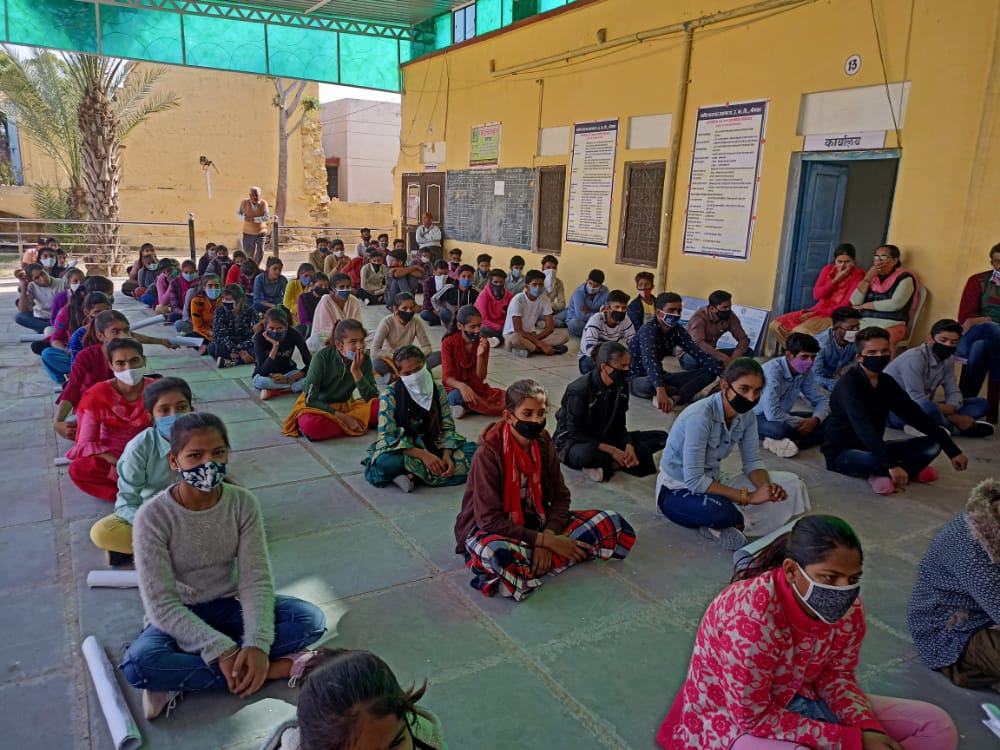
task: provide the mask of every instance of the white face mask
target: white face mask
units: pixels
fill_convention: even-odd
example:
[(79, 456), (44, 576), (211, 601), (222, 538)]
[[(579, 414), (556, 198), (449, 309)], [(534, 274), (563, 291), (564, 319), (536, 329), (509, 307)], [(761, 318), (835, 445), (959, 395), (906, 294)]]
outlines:
[(51, 257), (48, 257), (41, 260), (41, 265), (46, 268), (52, 268), (55, 264), (55, 259)]
[(70, 283), (69, 288), (71, 293), (75, 292), (80, 288), (81, 284), (82, 283)]
[(855, 342), (858, 332), (854, 330), (848, 330), (844, 331), (844, 341), (851, 343)]
[(545, 276), (545, 280), (544, 284), (546, 292), (551, 292), (553, 289), (557, 269), (553, 268), (545, 269), (544, 268), (543, 272)]
[(408, 375), (401, 376), (402, 383), (416, 403), (425, 409), (429, 409), (433, 398), (434, 388), (433, 378), (430, 372), (426, 367), (422, 367), (421, 369)]
[(146, 371), (145, 364), (141, 367), (137, 368), (130, 368), (123, 371), (114, 371), (114, 376), (126, 386), (134, 386), (142, 382)]
[(333, 255), (338, 258), (339, 258), (343, 257), (344, 253), (342, 250), (333, 250)]
[(435, 280), (436, 290), (439, 291), (443, 288), (445, 283), (447, 280), (447, 275), (436, 275)]

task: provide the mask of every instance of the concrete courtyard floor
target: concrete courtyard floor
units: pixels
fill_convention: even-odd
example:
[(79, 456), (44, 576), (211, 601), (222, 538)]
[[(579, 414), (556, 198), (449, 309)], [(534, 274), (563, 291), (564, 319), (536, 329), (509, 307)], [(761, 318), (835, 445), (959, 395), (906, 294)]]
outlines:
[[(483, 597), (468, 586), (469, 577), (453, 548), (452, 527), (463, 487), (403, 494), (396, 488), (376, 489), (365, 483), (359, 463), (372, 436), (321, 443), (285, 438), (279, 428), (294, 399), (286, 396), (261, 403), (250, 386), (248, 367), (221, 370), (192, 352), (148, 347), (151, 371), (187, 378), (200, 408), (224, 418), (233, 440), (232, 475), (258, 495), (265, 515), (277, 591), (302, 597), (322, 606), (329, 620), (328, 646), (372, 649), (386, 659), (404, 685), (429, 680), (424, 704), (441, 716), (451, 748), (647, 749), (685, 674), (695, 631), (706, 604), (728, 583), (730, 554), (657, 515), (653, 498), (654, 476), (640, 481), (623, 475), (599, 487), (566, 469), (576, 507), (612, 508), (621, 512), (636, 526), (638, 541), (627, 561), (583, 565), (549, 581), (525, 603)], [(113, 662), (141, 627), (142, 609), (137, 590), (87, 589), (87, 571), (104, 568), (102, 554), (89, 542), (88, 527), (112, 507), (81, 493), (53, 460), (68, 448), (52, 431), (53, 388), (12, 322), (0, 323), (0, 446), (4, 460), (0, 476), (0, 648), (0, 746), (12, 748), (104, 749), (112, 744), (78, 646), (86, 636), (95, 634)], [(981, 722), (979, 703), (995, 699), (992, 693), (960, 690), (918, 662), (907, 632), (904, 613), (919, 559), (938, 528), (962, 508), (972, 484), (996, 473), (998, 439), (962, 443), (970, 458), (969, 471), (958, 475), (939, 457), (940, 482), (888, 498), (873, 496), (866, 483), (827, 473), (816, 449), (789, 461), (768, 456), (771, 467), (799, 472), (809, 486), (814, 510), (843, 516), (859, 531), (867, 552), (863, 590), (869, 628), (858, 672), (863, 687), (873, 693), (933, 700), (951, 711), (968, 750), (998, 746)], [(118, 676), (149, 748), (254, 750), (275, 725), (294, 714), (295, 691), (274, 683), (246, 701), (222, 693), (187, 695), (171, 715), (151, 723), (141, 718), (141, 697)], [(523, 360), (496, 351), (491, 364), (490, 380), (503, 386), (525, 376), (540, 380), (555, 401), (577, 372), (575, 355)], [(669, 428), (669, 423), (646, 402), (635, 401), (629, 416), (632, 429)], [(488, 420), (479, 417), (460, 420), (459, 431), (474, 439)], [(146, 314), (119, 293), (116, 306), (136, 321)], [(0, 282), (0, 305), (10, 310), (14, 284)], [(364, 321), (371, 331), (383, 309), (368, 308)], [(153, 326), (143, 333), (166, 336), (166, 327)]]

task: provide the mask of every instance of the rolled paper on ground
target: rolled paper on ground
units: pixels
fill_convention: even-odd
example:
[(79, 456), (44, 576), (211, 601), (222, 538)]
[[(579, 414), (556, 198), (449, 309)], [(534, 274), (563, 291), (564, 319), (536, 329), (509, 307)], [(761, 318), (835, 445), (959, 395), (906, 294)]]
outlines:
[(40, 341), (44, 341), (47, 337), (44, 333), (36, 333), (32, 334), (23, 334), (19, 335), (19, 342), (24, 343), (36, 342)]
[(176, 346), (185, 347), (192, 347), (196, 348), (201, 346), (205, 343), (203, 339), (198, 337), (178, 336), (170, 336), (167, 340)]
[(138, 588), (138, 575), (136, 570), (126, 569), (124, 570), (96, 570), (88, 572), (87, 581), (88, 588)]
[(134, 331), (166, 321), (164, 315), (155, 315), (148, 318), (135, 322), (130, 322), (130, 330), (134, 332)]
[(735, 551), (733, 555), (734, 567), (738, 570), (742, 570), (749, 566), (750, 562), (756, 553), (770, 544), (778, 537), (790, 531), (796, 522), (792, 521), (783, 526)]
[(115, 672), (104, 650), (94, 636), (89, 636), (83, 641), (82, 649), (114, 746), (118, 750), (133, 750), (142, 746), (142, 737), (117, 681)]

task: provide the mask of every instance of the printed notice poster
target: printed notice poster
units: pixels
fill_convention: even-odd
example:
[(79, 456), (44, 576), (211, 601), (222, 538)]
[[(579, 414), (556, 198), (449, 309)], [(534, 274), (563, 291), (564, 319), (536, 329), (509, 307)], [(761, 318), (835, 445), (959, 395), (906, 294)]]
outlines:
[(756, 214), (756, 204), (768, 101), (754, 101), (699, 108), (691, 167), (683, 244), (683, 254), (747, 261), (749, 257)]
[(610, 221), (618, 130), (618, 120), (575, 123), (567, 215), (566, 241), (592, 245), (607, 246), (609, 242)]
[(498, 166), (499, 161), (501, 130), (501, 122), (495, 122), (472, 127), (471, 130), (469, 167), (493, 168)]

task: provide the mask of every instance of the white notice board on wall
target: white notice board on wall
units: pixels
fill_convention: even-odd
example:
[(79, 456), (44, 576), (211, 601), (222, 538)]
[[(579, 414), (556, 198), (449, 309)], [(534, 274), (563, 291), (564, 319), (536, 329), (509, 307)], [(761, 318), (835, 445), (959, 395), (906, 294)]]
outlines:
[(618, 119), (578, 123), (574, 124), (574, 131), (567, 214), (566, 242), (607, 247), (609, 241), (610, 224), (618, 130)]
[(691, 165), (683, 242), (683, 254), (748, 261), (756, 215), (756, 206), (768, 101), (761, 100), (699, 108)]

